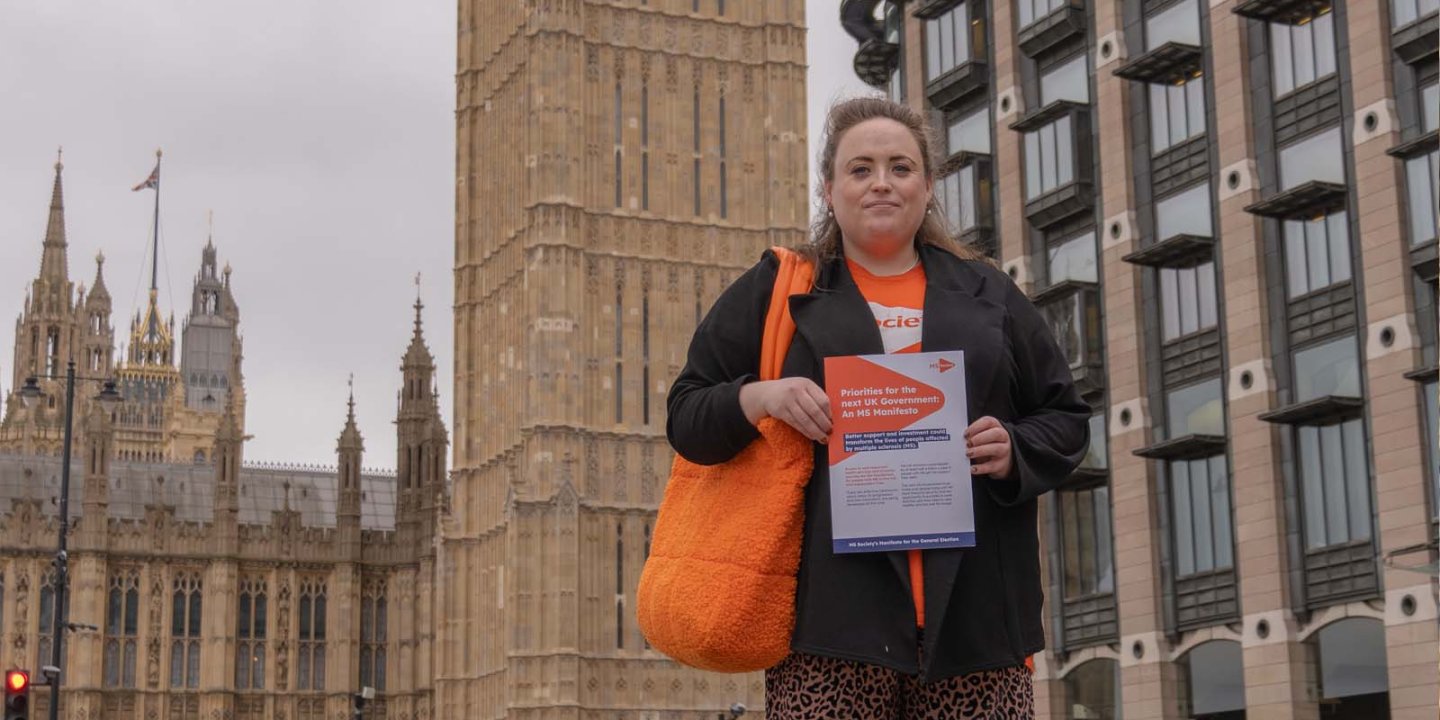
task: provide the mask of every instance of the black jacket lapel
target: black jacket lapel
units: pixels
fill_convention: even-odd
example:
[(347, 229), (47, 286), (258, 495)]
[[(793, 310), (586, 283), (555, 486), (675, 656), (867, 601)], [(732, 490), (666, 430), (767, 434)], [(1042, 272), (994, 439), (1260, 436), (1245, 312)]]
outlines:
[[(978, 296), (985, 283), (984, 276), (973, 272), (960, 263), (937, 260), (936, 254), (944, 251), (926, 246), (920, 255), (925, 265), (927, 283), (921, 343), (922, 351), (960, 350), (964, 352), (968, 423), (977, 419), (975, 408), (985, 407), (988, 396), (997, 389), (990, 387), (998, 364), (1004, 360), (1004, 325), (1007, 312), (1000, 305)], [(940, 630), (964, 553), (958, 549), (926, 551), (924, 561), (928, 645), (940, 638)], [(933, 645), (924, 649), (927, 657), (933, 656)]]
[(945, 252), (925, 246), (922, 253), (927, 279), (921, 346), (922, 351), (960, 350), (964, 352), (967, 399), (967, 416), (972, 423), (975, 418), (973, 409), (985, 406), (985, 401), (994, 389), (990, 385), (998, 364), (1004, 357), (1004, 327), (1006, 312), (1003, 307), (978, 295), (985, 282), (984, 277), (967, 269), (959, 262), (935, 262), (935, 253)]
[(883, 343), (872, 312), (852, 279), (843, 258), (826, 263), (811, 294), (790, 296), (790, 309), (799, 334), (811, 349), (823, 380), (823, 358), (834, 356), (884, 354)]

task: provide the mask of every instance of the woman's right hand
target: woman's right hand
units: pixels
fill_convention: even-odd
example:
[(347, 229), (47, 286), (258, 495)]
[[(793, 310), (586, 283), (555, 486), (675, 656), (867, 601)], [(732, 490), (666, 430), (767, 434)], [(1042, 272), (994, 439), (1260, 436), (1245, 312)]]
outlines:
[(740, 390), (740, 404), (747, 419), (754, 425), (766, 417), (773, 417), (786, 423), (811, 440), (825, 443), (831, 430), (831, 416), (828, 396), (818, 385), (808, 378), (791, 377), (775, 380), (746, 383)]

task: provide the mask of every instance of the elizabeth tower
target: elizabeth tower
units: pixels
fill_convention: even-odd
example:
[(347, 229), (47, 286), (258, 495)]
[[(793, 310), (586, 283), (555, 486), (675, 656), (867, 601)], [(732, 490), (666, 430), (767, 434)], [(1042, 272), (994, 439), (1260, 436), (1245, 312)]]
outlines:
[(808, 221), (804, 0), (460, 0), (458, 19), (455, 290), (455, 398), (454, 490), (441, 548), (436, 681), (440, 717), (584, 719), (710, 717), (738, 701), (757, 708), (764, 696), (759, 677), (710, 675), (682, 669), (646, 645), (634, 618), (635, 592), (672, 456), (664, 435), (666, 390), (681, 368), (692, 331), (722, 289), (772, 245), (801, 242)]

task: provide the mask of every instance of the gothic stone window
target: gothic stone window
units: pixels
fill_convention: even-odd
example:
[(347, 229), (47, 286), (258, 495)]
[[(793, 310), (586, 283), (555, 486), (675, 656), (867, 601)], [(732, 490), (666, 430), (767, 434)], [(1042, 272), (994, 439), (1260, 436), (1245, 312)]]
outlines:
[(199, 684), (201, 652), (202, 592), (201, 580), (197, 572), (178, 572), (173, 581), (171, 631), (171, 688), (196, 689)]
[(387, 600), (386, 595), (387, 585), (384, 579), (377, 579), (366, 583), (363, 592), (361, 608), (360, 684), (383, 692), (386, 687)]
[(298, 690), (325, 690), (326, 589), (325, 581), (319, 578), (311, 578), (302, 581), (299, 600), (298, 623), (299, 636), (298, 647)]
[(124, 569), (111, 574), (107, 596), (106, 609), (105, 638), (103, 662), (104, 668), (104, 683), (106, 687), (136, 688), (136, 674), (139, 596), (139, 575), (136, 569)]
[(251, 577), (241, 583), (237, 613), (237, 637), (235, 667), (237, 690), (251, 689), (260, 690), (265, 688), (265, 669), (268, 610), (267, 583), (263, 577)]
[[(52, 568), (43, 573), (39, 595), (39, 641), (37, 647), (37, 659), (34, 667), (40, 667), (52, 664), (52, 650), (53, 629), (56, 609), (55, 604), (56, 580), (55, 572)], [(62, 671), (65, 666), (65, 655), (62, 655)]]

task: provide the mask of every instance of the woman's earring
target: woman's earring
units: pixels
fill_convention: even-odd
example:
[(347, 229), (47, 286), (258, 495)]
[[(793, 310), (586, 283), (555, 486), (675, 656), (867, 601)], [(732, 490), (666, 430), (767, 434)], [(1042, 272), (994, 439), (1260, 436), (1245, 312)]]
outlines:
[(926, 213), (928, 215), (932, 214), (932, 212), (933, 208), (927, 206)]
[(834, 216), (833, 207), (827, 207), (827, 214), (828, 216), (832, 217)]

